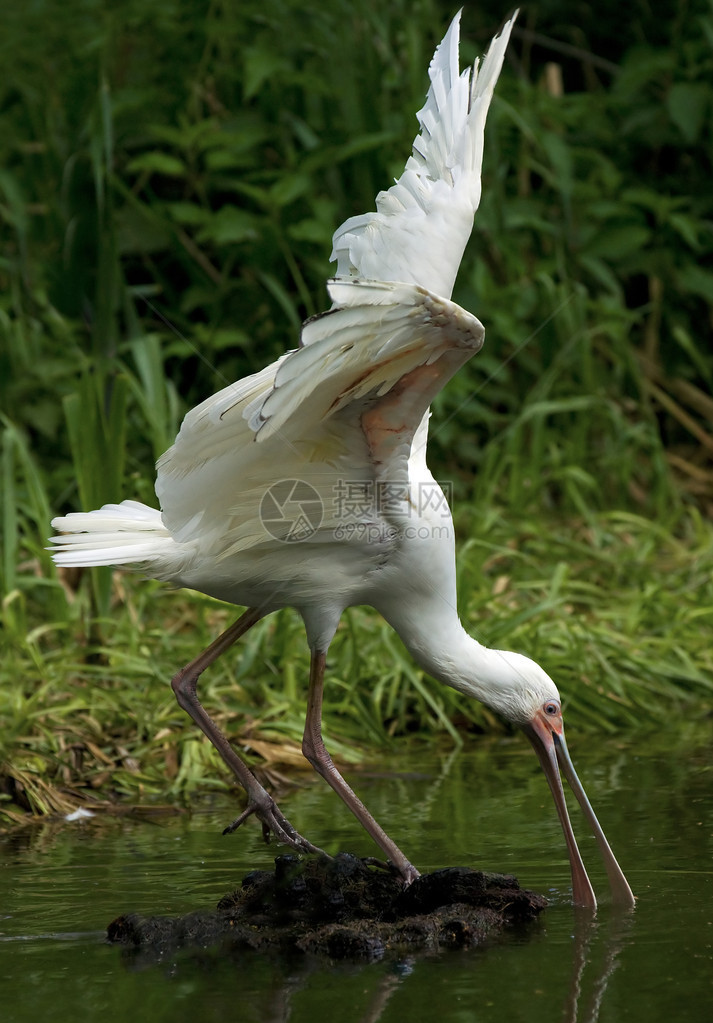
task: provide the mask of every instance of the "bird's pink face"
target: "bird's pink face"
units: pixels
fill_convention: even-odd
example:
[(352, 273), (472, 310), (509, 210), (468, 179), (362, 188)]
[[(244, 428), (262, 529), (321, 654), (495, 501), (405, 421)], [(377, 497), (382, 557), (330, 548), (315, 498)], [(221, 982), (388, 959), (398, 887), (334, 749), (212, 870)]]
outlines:
[(558, 699), (548, 699), (536, 711), (528, 723), (522, 726), (537, 755), (550, 787), (563, 830), (569, 854), (572, 875), (574, 903), (592, 909), (596, 908), (596, 898), (580, 855), (568, 813), (560, 775), (560, 770), (567, 780), (580, 805), (597, 840), (609, 879), (613, 900), (616, 904), (629, 907), (634, 906), (634, 896), (611, 850), (574, 768), (565, 740), (561, 705)]
[(561, 706), (559, 700), (551, 699), (544, 703), (542, 707), (537, 711), (532, 720), (531, 724), (544, 740), (549, 733), (558, 736), (563, 736), (563, 722)]

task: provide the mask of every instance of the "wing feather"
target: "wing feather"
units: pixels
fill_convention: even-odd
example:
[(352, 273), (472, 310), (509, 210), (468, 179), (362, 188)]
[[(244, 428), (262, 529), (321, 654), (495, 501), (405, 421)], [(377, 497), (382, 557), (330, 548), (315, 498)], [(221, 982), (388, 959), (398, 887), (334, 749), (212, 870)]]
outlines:
[(461, 365), (483, 346), (484, 330), (478, 319), (453, 303), (414, 285), (369, 281), (330, 281), (329, 290), (335, 306), (327, 313), (308, 322), (303, 330), (308, 336), (303, 347), (290, 354), (275, 373), (274, 385), (265, 398), (254, 401), (244, 411), (259, 443), (276, 435), (301, 436), (324, 420), (348, 408), (357, 419), (388, 396), (390, 430), (398, 430), (409, 444), (433, 397)]
[(480, 70), (478, 60), (472, 68), (459, 73), (459, 13), (455, 16), (429, 67), (430, 86), (425, 105), (417, 115), (421, 129), (402, 175), (389, 190), (380, 192), (376, 200), (376, 211), (350, 218), (334, 232), (332, 259), (338, 261), (337, 278), (359, 278), (416, 283), (448, 299), (470, 234), (481, 193), (481, 174), (485, 121), (516, 14), (507, 22), (499, 36), (494, 38)]
[(413, 285), (334, 280), (329, 286), (335, 308), (305, 324), (309, 342), (257, 374), (219, 392), (187, 415), (173, 447), (159, 460), (156, 489), (163, 511), (164, 522), (179, 542), (201, 531), (205, 543), (233, 553), (265, 541), (266, 537), (258, 508), (267, 490), (280, 478), (305, 480), (318, 491), (327, 509), (338, 479), (407, 479), (415, 431), (425, 447), (428, 407), (434, 395), (467, 359), (482, 347), (484, 331), (480, 321), (455, 304)]

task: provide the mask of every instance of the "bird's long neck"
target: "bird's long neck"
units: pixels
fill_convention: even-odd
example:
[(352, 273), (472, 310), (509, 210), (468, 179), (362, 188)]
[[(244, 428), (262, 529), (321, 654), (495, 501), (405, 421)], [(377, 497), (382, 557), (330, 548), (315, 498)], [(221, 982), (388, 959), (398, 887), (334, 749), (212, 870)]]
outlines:
[(511, 674), (503, 660), (501, 652), (484, 646), (468, 634), (463, 627), (454, 606), (437, 596), (425, 603), (422, 596), (413, 602), (406, 596), (400, 601), (387, 609), (379, 609), (399, 635), (418, 664), (433, 677), (455, 689), (498, 709), (507, 695), (511, 680)]

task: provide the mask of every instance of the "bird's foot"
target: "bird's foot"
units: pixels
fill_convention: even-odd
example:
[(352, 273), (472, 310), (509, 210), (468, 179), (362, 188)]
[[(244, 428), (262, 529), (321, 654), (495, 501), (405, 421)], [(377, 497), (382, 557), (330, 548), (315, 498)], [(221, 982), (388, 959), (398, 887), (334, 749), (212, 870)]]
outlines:
[(396, 875), (400, 875), (407, 887), (420, 876), (420, 872), (409, 862), (404, 858), (398, 867), (392, 860), (385, 861), (372, 857), (364, 857), (363, 862), (367, 864), (372, 865)]
[(407, 862), (397, 868), (404, 880), (405, 886), (409, 886), (414, 881), (421, 876), (419, 871), (411, 863)]
[(289, 846), (298, 852), (329, 856), (324, 851), (310, 842), (297, 831), (282, 813), (273, 799), (266, 793), (267, 798), (251, 799), (243, 812), (229, 825), (223, 831), (224, 835), (234, 832), (253, 814), (261, 821), (263, 836), (266, 843), (270, 842), (271, 834), (279, 842)]

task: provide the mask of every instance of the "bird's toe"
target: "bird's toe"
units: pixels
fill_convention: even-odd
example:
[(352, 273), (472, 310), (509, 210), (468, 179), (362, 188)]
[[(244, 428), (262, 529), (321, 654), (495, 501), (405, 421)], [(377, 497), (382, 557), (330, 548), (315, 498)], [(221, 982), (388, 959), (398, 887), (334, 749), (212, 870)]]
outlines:
[(245, 809), (223, 831), (224, 835), (234, 832), (254, 813), (261, 823), (263, 837), (267, 845), (273, 836), (278, 843), (285, 844), (301, 853), (327, 855), (324, 851), (302, 836), (282, 813), (271, 796), (266, 799), (251, 799)]

